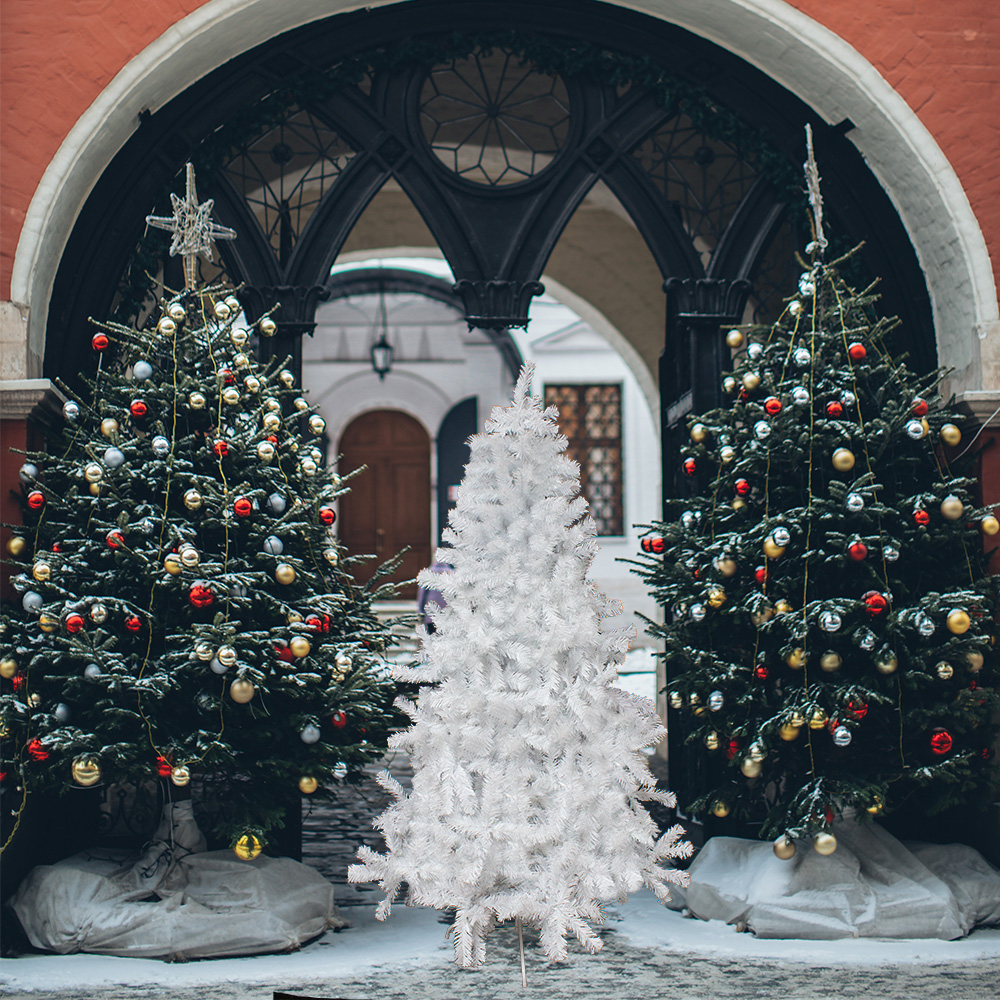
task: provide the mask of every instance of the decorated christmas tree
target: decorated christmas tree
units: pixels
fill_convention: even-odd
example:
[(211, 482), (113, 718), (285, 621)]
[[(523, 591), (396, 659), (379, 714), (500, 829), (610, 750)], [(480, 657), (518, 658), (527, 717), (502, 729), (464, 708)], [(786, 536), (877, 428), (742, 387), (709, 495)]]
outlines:
[(601, 922), (601, 902), (622, 899), (645, 884), (665, 900), (668, 882), (684, 882), (684, 874), (657, 866), (657, 861), (691, 854), (678, 826), (661, 835), (640, 801), (651, 798), (673, 805), (672, 795), (655, 791), (644, 751), (664, 734), (650, 701), (612, 687), (629, 640), (627, 630), (613, 627), (619, 611), (586, 578), (596, 551), (595, 530), (580, 492), (578, 466), (565, 454), (566, 440), (558, 432), (554, 407), (545, 411), (530, 393), (531, 366), (521, 372), (510, 408), (494, 408), (485, 433), (471, 438), (471, 456), (445, 538), (452, 546), (437, 553), (455, 569), (447, 574), (424, 573), (420, 581), (441, 591), (448, 604), (434, 615), (435, 630), (423, 637), (423, 663), (396, 671), (399, 679), (423, 682), (416, 704), (404, 703), (414, 725), (389, 742), (410, 752), (415, 775), (408, 795), (386, 772), (380, 779), (398, 798), (377, 822), (388, 844), (385, 855), (362, 848), (362, 864), (350, 868), (351, 881), (378, 880), (387, 894), (376, 915), (384, 920), (403, 881), (408, 885), (407, 903), (454, 910), (455, 961), (467, 967), (483, 963), (486, 935), (499, 922), (512, 920), (540, 928), (540, 942), (548, 958), (561, 961), (567, 954), (566, 935), (573, 935), (592, 953), (602, 944), (589, 924)]
[(645, 534), (640, 572), (665, 610), (666, 623), (649, 628), (664, 641), (671, 724), (686, 743), (704, 753), (701, 793), (681, 805), (698, 813), (759, 823), (780, 857), (791, 857), (803, 837), (824, 855), (837, 849), (830, 822), (847, 809), (864, 817), (892, 811), (915, 797), (927, 814), (968, 803), (990, 803), (998, 772), (989, 762), (996, 731), (995, 651), (996, 578), (988, 577), (983, 537), (1000, 529), (991, 511), (975, 508), (975, 482), (953, 467), (961, 437), (957, 417), (938, 393), (943, 371), (918, 376), (890, 354), (886, 342), (896, 323), (876, 316), (874, 286), (855, 292), (842, 277), (846, 257), (825, 262), (818, 175), (810, 156), (807, 171), (815, 231), (808, 264), (777, 322), (728, 332), (735, 367), (721, 381), (729, 403), (690, 420), (690, 442), (679, 456), (693, 495), (668, 501), (666, 519)]
[(189, 166), (187, 196), (174, 198), (174, 217), (149, 220), (174, 230), (172, 251), (183, 255), (188, 288), (166, 296), (143, 329), (99, 323), (93, 337), (97, 371), (85, 380), (89, 393), (64, 405), (65, 423), (44, 454), (29, 455), (21, 470), (25, 518), (9, 542), (15, 595), (3, 615), (1, 708), (5, 780), (22, 788), (21, 810), (33, 791), (167, 779), (173, 797), (192, 781), (212, 787), (214, 833), (246, 856), (254, 856), (296, 796), (339, 781), (380, 755), (392, 719), (395, 687), (379, 662), (388, 634), (371, 609), (379, 587), (354, 585), (349, 558), (333, 534), (336, 500), (348, 487), (325, 467), (316, 444), (325, 427), (281, 364), (259, 366), (251, 350), (253, 336), (273, 336), (276, 324), (266, 316), (247, 329), (232, 289), (197, 285), (194, 255), (211, 255), (211, 240), (234, 234), (210, 222), (211, 201), (199, 206)]

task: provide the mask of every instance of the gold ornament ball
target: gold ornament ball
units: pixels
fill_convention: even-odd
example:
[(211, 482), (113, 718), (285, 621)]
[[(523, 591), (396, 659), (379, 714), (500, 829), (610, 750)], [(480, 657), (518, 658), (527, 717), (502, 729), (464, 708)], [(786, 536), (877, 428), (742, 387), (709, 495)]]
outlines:
[(100, 425), (100, 429), (103, 436), (110, 438), (119, 431), (119, 426), (118, 421), (109, 417), (102, 420)]
[(233, 387), (229, 387), (222, 392), (222, 399), (227, 405), (232, 406), (239, 404), (241, 397), (239, 390)]
[(45, 562), (39, 562), (34, 564), (32, 571), (32, 575), (35, 580), (41, 582), (48, 581), (51, 577), (51, 566)]
[(837, 471), (844, 472), (850, 471), (855, 466), (855, 456), (849, 449), (841, 447), (835, 450), (831, 458), (833, 466)]
[(311, 650), (311, 646), (308, 640), (302, 636), (294, 636), (289, 643), (289, 648), (295, 658), (301, 658), (307, 656)]
[(983, 533), (989, 536), (993, 536), (1000, 532), (1000, 521), (995, 516), (990, 515), (983, 518), (981, 522), (981, 529)]
[(742, 385), (748, 392), (756, 390), (761, 385), (761, 378), (756, 372), (747, 372), (742, 379)]
[(179, 303), (173, 303), (168, 307), (167, 312), (168, 316), (176, 322), (174, 323), (180, 323), (186, 320), (186, 312), (184, 306)]
[(275, 413), (280, 414), (281, 410), (281, 405), (278, 400), (272, 397), (267, 397), (263, 402), (263, 408), (266, 413)]
[(178, 575), (182, 573), (183, 569), (183, 564), (179, 555), (175, 553), (169, 553), (164, 560), (164, 568), (167, 573), (171, 575)]
[(960, 429), (955, 425), (951, 423), (944, 424), (939, 433), (940, 438), (946, 445), (954, 447), (960, 443), (962, 435)]
[(205, 408), (207, 402), (206, 398), (201, 392), (192, 392), (188, 397), (188, 402), (191, 407), (196, 410)]
[(266, 463), (272, 461), (275, 456), (275, 449), (272, 443), (268, 441), (263, 441), (258, 444), (256, 451), (259, 460)]
[(763, 770), (761, 762), (754, 760), (749, 757), (745, 757), (741, 764), (741, 771), (744, 776), (748, 778), (755, 778), (760, 776)]
[(233, 362), (234, 366), (240, 369), (249, 367), (250, 363), (249, 357), (243, 353), (237, 353), (233, 358)]
[(940, 506), (940, 511), (943, 517), (949, 520), (957, 520), (962, 517), (964, 510), (964, 506), (961, 500), (954, 496), (948, 496), (942, 502)]
[(8, 541), (7, 548), (10, 555), (16, 558), (22, 555), (27, 550), (27, 543), (23, 536), (17, 535), (13, 535)]
[(720, 587), (709, 589), (708, 596), (708, 604), (713, 608), (720, 608), (726, 603), (726, 592)]
[(101, 488), (99, 483), (91, 483), (89, 487), (89, 491), (91, 495), (96, 496), (100, 495)]
[(309, 476), (315, 475), (318, 470), (317, 464), (310, 458), (306, 458), (302, 460), (300, 465), (302, 473)]
[(810, 717), (808, 724), (810, 729), (817, 730), (822, 729), (826, 724), (828, 720), (828, 716), (825, 710), (821, 708), (817, 708)]
[(188, 766), (180, 765), (172, 768), (170, 777), (173, 784), (178, 787), (182, 787), (186, 786), (190, 783), (191, 775)]
[(731, 807), (729, 803), (723, 800), (718, 800), (712, 804), (712, 812), (716, 817), (723, 818), (729, 815), (731, 811)]
[(984, 656), (979, 650), (969, 650), (966, 654), (967, 671), (975, 673), (982, 669), (984, 662)]
[(326, 427), (326, 421), (321, 417), (314, 414), (309, 419), (308, 423), (310, 431), (315, 435), (321, 435), (324, 431)]
[(838, 847), (836, 838), (833, 834), (825, 832), (820, 832), (815, 835), (813, 843), (814, 850), (821, 855), (828, 856), (834, 853)]
[(952, 665), (946, 661), (941, 661), (936, 665), (935, 670), (937, 677), (942, 680), (948, 680), (952, 678), (954, 674), (954, 669)]
[(785, 660), (787, 665), (793, 669), (801, 669), (806, 661), (806, 652), (801, 648), (795, 648), (787, 654)]
[(197, 549), (192, 545), (186, 545), (180, 550), (179, 555), (181, 561), (184, 567), (191, 569), (197, 567), (200, 561), (200, 555)]
[(719, 746), (719, 737), (717, 732), (711, 732), (706, 735), (704, 742), (707, 750), (716, 750)]
[(261, 854), (262, 848), (261, 841), (254, 834), (247, 833), (238, 839), (233, 848), (235, 855), (242, 860), (252, 860), (256, 858)]
[(0, 677), (6, 679), (10, 679), (14, 677), (18, 670), (18, 662), (10, 657), (0, 660)]
[(883, 809), (883, 805), (882, 801), (878, 796), (874, 796), (871, 804), (865, 808), (867, 812), (872, 815), (877, 815), (882, 813)]
[(302, 775), (298, 782), (298, 787), (303, 794), (312, 794), (318, 789), (318, 782), (316, 778), (310, 775)]
[(829, 650), (820, 657), (820, 667), (824, 672), (833, 673), (840, 669), (842, 665), (842, 658), (838, 653), (832, 650)]
[(234, 647), (230, 645), (223, 645), (217, 650), (216, 657), (220, 663), (228, 667), (233, 666), (237, 660), (237, 653)]
[(213, 646), (206, 642), (200, 642), (195, 645), (194, 650), (196, 656), (200, 661), (207, 662), (213, 658), (214, 654)]
[(89, 754), (81, 754), (74, 758), (71, 764), (71, 774), (74, 782), (83, 787), (89, 787), (100, 783), (102, 779), (102, 774), (99, 757)]
[(244, 385), (249, 393), (256, 394), (261, 390), (261, 382), (257, 377), (250, 375), (244, 381)]
[(330, 547), (323, 550), (323, 555), (327, 562), (332, 566), (336, 566), (339, 561), (339, 554), (335, 548)]
[(268, 317), (264, 317), (258, 324), (258, 328), (261, 334), (266, 337), (270, 337), (274, 335), (277, 328), (275, 322)]
[(31, 706), (35, 708), (39, 708), (42, 702), (41, 696), (37, 692), (33, 692), (29, 697), (28, 701)]
[(301, 412), (308, 410), (309, 406), (308, 402), (305, 398), (300, 396), (293, 400), (293, 405), (295, 409)]
[(701, 423), (695, 423), (690, 429), (690, 436), (692, 441), (696, 443), (700, 443), (704, 441), (707, 436), (708, 431), (705, 425)]
[(722, 446), (719, 452), (720, 460), (725, 464), (729, 464), (735, 459), (736, 455), (735, 449), (731, 446)]
[(84, 478), (90, 483), (97, 483), (103, 478), (103, 467), (96, 463), (89, 463), (84, 470)]
[(290, 625), (301, 623), (303, 620), (302, 614), (293, 610), (291, 610), (286, 613), (286, 622)]
[(956, 635), (961, 635), (968, 631), (971, 625), (971, 619), (967, 612), (961, 609), (953, 609), (947, 616), (946, 623), (949, 630)]
[(751, 620), (754, 625), (758, 627), (768, 622), (775, 614), (773, 607), (767, 606), (763, 606), (757, 611), (751, 614)]
[(282, 369), (278, 374), (278, 379), (285, 388), (292, 388), (294, 385), (294, 375), (289, 369)]
[(739, 349), (743, 344), (745, 339), (742, 331), (735, 329), (731, 329), (726, 336), (726, 344), (732, 349)]
[(216, 318), (223, 321), (229, 318), (231, 311), (228, 305), (223, 300), (215, 304), (213, 312)]
[(162, 317), (157, 324), (157, 328), (161, 335), (169, 337), (175, 335), (177, 327), (175, 322), (169, 317)]
[(763, 553), (769, 558), (776, 559), (781, 557), (785, 551), (785, 547), (779, 545), (774, 541), (773, 537), (769, 535), (765, 540), (763, 544)]
[(680, 693), (675, 691), (670, 693), (668, 701), (671, 708), (680, 709), (683, 707), (683, 699)]
[(192, 489), (188, 489), (183, 495), (183, 502), (186, 508), (193, 511), (199, 509), (203, 503), (203, 498), (199, 491)]
[(262, 423), (263, 429), (269, 433), (275, 433), (281, 426), (281, 419), (275, 412), (267, 412), (264, 417)]
[(781, 835), (773, 844), (773, 851), (776, 857), (782, 860), (790, 860), (796, 852), (796, 843), (785, 835)]
[(793, 608), (790, 602), (785, 599), (780, 599), (775, 603), (774, 608), (776, 614), (785, 614), (791, 612)]
[(738, 511), (744, 509), (748, 506), (746, 501), (743, 499), (738, 497), (733, 500), (731, 505), (733, 509)]
[(890, 653), (879, 658), (875, 662), (876, 669), (880, 674), (889, 675), (895, 672), (898, 667), (898, 659), (894, 654)]
[(293, 566), (286, 563), (281, 563), (276, 568), (274, 576), (277, 582), (284, 585), (290, 585), (296, 578), (296, 572)]
[(791, 742), (797, 739), (800, 734), (800, 727), (787, 723), (779, 727), (779, 735), (781, 739), (787, 742)]
[(804, 715), (800, 712), (796, 711), (792, 713), (789, 719), (790, 724), (799, 728), (803, 727), (806, 721)]
[(233, 329), (230, 333), (230, 339), (233, 346), (239, 349), (245, 346), (249, 338), (247, 331), (243, 329)]
[(57, 632), (59, 628), (59, 619), (49, 614), (41, 614), (39, 618), (39, 627), (43, 633), (51, 634)]
[(694, 692), (689, 695), (689, 704), (693, 707), (697, 706), (701, 704), (701, 696), (696, 692)]
[(725, 577), (729, 578), (736, 574), (738, 567), (737, 561), (729, 557), (722, 557), (717, 560), (715, 564), (719, 572)]
[(230, 696), (234, 702), (241, 704), (245, 704), (252, 700), (255, 694), (255, 687), (250, 681), (241, 678), (237, 678), (230, 684)]

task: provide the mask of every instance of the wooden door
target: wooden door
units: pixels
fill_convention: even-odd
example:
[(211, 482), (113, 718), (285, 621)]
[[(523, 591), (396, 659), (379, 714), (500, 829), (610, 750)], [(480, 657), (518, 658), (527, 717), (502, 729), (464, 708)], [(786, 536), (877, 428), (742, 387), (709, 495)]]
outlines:
[[(430, 438), (418, 421), (402, 412), (393, 410), (376, 410), (363, 414), (349, 424), (341, 436), (339, 470), (342, 475), (365, 464), (368, 468), (350, 481), (350, 492), (340, 499), (339, 536), (350, 554), (375, 554), (377, 559), (355, 574), (358, 580), (368, 579), (377, 564), (409, 546), (399, 570), (388, 578), (396, 582), (411, 579), (431, 562), (431, 527)], [(400, 591), (400, 597), (414, 599), (417, 585), (411, 584)]]

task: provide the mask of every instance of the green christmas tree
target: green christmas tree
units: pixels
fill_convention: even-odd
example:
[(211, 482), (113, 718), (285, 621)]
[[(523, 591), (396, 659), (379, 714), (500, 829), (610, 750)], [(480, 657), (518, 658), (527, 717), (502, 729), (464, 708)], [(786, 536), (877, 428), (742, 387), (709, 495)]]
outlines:
[(694, 495), (667, 503), (665, 519), (646, 533), (638, 570), (665, 611), (665, 623), (649, 629), (664, 641), (670, 719), (686, 743), (704, 749), (701, 793), (682, 807), (762, 823), (762, 837), (777, 837), (776, 854), (790, 858), (795, 840), (808, 837), (823, 854), (837, 848), (829, 827), (835, 814), (856, 808), (862, 817), (892, 810), (916, 795), (927, 814), (967, 803), (990, 803), (998, 771), (990, 765), (999, 697), (994, 689), (997, 579), (988, 577), (982, 532), (993, 536), (1000, 527), (990, 511), (974, 509), (975, 482), (952, 469), (949, 458), (961, 437), (956, 416), (938, 393), (943, 371), (920, 377), (888, 354), (886, 339), (896, 322), (874, 317), (875, 290), (853, 291), (840, 274), (847, 257), (825, 263), (817, 187), (813, 197), (817, 237), (798, 289), (774, 324), (729, 331), (735, 369), (722, 379), (730, 403), (689, 421), (691, 440), (680, 457)]
[(217, 800), (214, 834), (252, 856), (297, 796), (337, 783), (380, 756), (396, 716), (391, 704), (396, 691), (381, 660), (389, 635), (371, 605), (391, 589), (353, 583), (350, 558), (334, 537), (335, 502), (348, 486), (323, 465), (317, 442), (325, 427), (281, 364), (257, 365), (249, 345), (252, 335), (273, 336), (276, 324), (268, 316), (246, 329), (237, 297), (227, 287), (194, 287), (194, 254), (210, 251), (209, 239), (226, 235), (197, 203), (190, 175), (188, 199), (176, 201), (173, 222), (176, 252), (183, 254), (189, 288), (165, 299), (144, 330), (102, 323), (93, 337), (98, 372), (86, 380), (90, 400), (65, 404), (65, 424), (44, 454), (30, 455), (22, 468), (24, 519), (10, 541), (14, 596), (3, 617), (0, 711), (5, 779), (23, 788), (22, 810), (30, 792), (109, 783), (147, 783), (158, 775), (179, 788), (204, 778)]

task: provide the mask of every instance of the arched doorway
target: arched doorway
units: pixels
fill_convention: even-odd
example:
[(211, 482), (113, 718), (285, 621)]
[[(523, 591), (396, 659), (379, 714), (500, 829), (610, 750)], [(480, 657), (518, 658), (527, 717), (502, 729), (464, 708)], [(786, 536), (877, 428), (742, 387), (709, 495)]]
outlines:
[[(386, 579), (396, 582), (410, 580), (431, 562), (431, 484), (429, 435), (416, 419), (400, 411), (381, 409), (364, 412), (347, 426), (340, 440), (338, 468), (341, 476), (367, 465), (367, 468), (350, 482), (351, 491), (340, 499), (339, 536), (350, 553), (374, 554), (378, 561), (357, 572), (356, 577), (368, 579), (378, 564), (407, 548), (399, 568)], [(416, 584), (409, 584), (401, 589), (399, 596), (413, 599), (416, 595)]]

